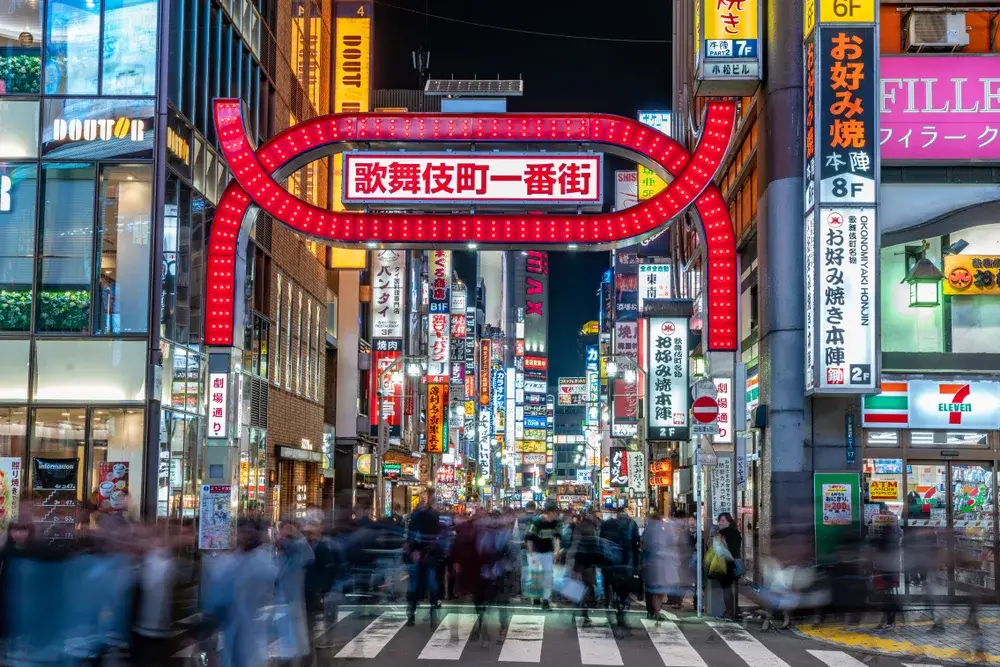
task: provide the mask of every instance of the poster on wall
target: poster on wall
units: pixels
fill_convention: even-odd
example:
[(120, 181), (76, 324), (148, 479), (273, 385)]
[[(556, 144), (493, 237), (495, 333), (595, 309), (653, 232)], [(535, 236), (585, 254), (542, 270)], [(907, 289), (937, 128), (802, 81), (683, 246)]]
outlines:
[(377, 428), (380, 411), (388, 426), (390, 437), (399, 437), (402, 422), (404, 370), (401, 363), (402, 353), (402, 339), (393, 340), (374, 340), (372, 350), (372, 381), (376, 391), (371, 392), (370, 425)]
[(11, 523), (16, 521), (19, 515), (20, 493), (22, 481), (22, 462), (20, 457), (0, 457), (0, 533), (4, 533)]
[(814, 522), (816, 557), (818, 563), (827, 564), (836, 560), (842, 543), (860, 537), (862, 517), (861, 512), (860, 476), (856, 473), (815, 473), (813, 493), (814, 503)]
[(129, 462), (113, 462), (105, 461), (98, 463), (98, 511), (103, 512), (111, 512), (120, 513), (127, 509), (129, 496)]
[(719, 455), (716, 466), (709, 468), (709, 475), (711, 491), (713, 520), (717, 518), (719, 514), (725, 512), (733, 515), (734, 509), (733, 478), (733, 459), (731, 455)]
[(645, 463), (645, 457), (642, 452), (629, 452), (627, 453), (628, 459), (628, 475), (629, 479), (628, 486), (631, 494), (638, 498), (645, 498), (646, 494), (647, 480), (647, 469)]
[(234, 525), (232, 511), (232, 487), (228, 485), (202, 485), (200, 497), (199, 535), (198, 539), (199, 549), (206, 550), (224, 550), (233, 548)]
[(842, 484), (823, 484), (822, 489), (822, 521), (825, 526), (841, 526), (850, 525), (852, 520), (852, 500), (849, 486)]

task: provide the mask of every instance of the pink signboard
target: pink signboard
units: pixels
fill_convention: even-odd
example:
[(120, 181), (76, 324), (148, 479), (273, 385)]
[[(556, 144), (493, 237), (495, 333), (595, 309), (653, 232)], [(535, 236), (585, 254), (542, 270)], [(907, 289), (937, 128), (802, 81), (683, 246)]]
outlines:
[(966, 160), (1000, 160), (1000, 58), (993, 56), (942, 55), (938, 56), (883, 56), (880, 60), (880, 148), (882, 160), (912, 161), (917, 160), (949, 161)]

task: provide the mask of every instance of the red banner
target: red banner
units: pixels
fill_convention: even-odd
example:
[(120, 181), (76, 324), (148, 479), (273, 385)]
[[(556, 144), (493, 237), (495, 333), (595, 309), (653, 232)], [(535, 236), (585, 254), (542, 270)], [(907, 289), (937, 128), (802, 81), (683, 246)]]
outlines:
[[(403, 368), (398, 361), (402, 356), (401, 350), (395, 349), (378, 349), (381, 341), (377, 341), (372, 354), (372, 383), (375, 388), (371, 395), (370, 422), (373, 427), (378, 425), (378, 412), (380, 404), (382, 412), (389, 427), (399, 427), (401, 423), (403, 389), (402, 391)], [(386, 372), (389, 367), (393, 367), (391, 371)]]

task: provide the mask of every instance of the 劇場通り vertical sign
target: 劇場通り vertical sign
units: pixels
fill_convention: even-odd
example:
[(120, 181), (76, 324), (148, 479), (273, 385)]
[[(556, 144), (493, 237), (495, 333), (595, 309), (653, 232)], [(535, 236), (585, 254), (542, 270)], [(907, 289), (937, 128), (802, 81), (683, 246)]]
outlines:
[(804, 48), (804, 199), (806, 315), (806, 391), (818, 393), (871, 393), (878, 384), (878, 237), (877, 214), (879, 130), (877, 92), (878, 39), (875, 22), (862, 23), (874, 14), (854, 5), (864, 0), (847, 1), (850, 11), (821, 0), (818, 26), (809, 33)]

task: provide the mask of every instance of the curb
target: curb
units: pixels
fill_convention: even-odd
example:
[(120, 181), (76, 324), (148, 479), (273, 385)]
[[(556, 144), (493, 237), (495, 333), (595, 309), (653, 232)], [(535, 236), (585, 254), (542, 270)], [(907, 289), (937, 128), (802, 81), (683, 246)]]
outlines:
[(866, 654), (917, 659), (930, 659), (958, 664), (1000, 664), (1000, 655), (991, 653), (982, 653), (961, 649), (949, 649), (931, 645), (919, 644), (908, 640), (877, 636), (861, 632), (840, 629), (832, 626), (814, 626), (810, 628), (795, 626), (791, 630), (799, 637)]

